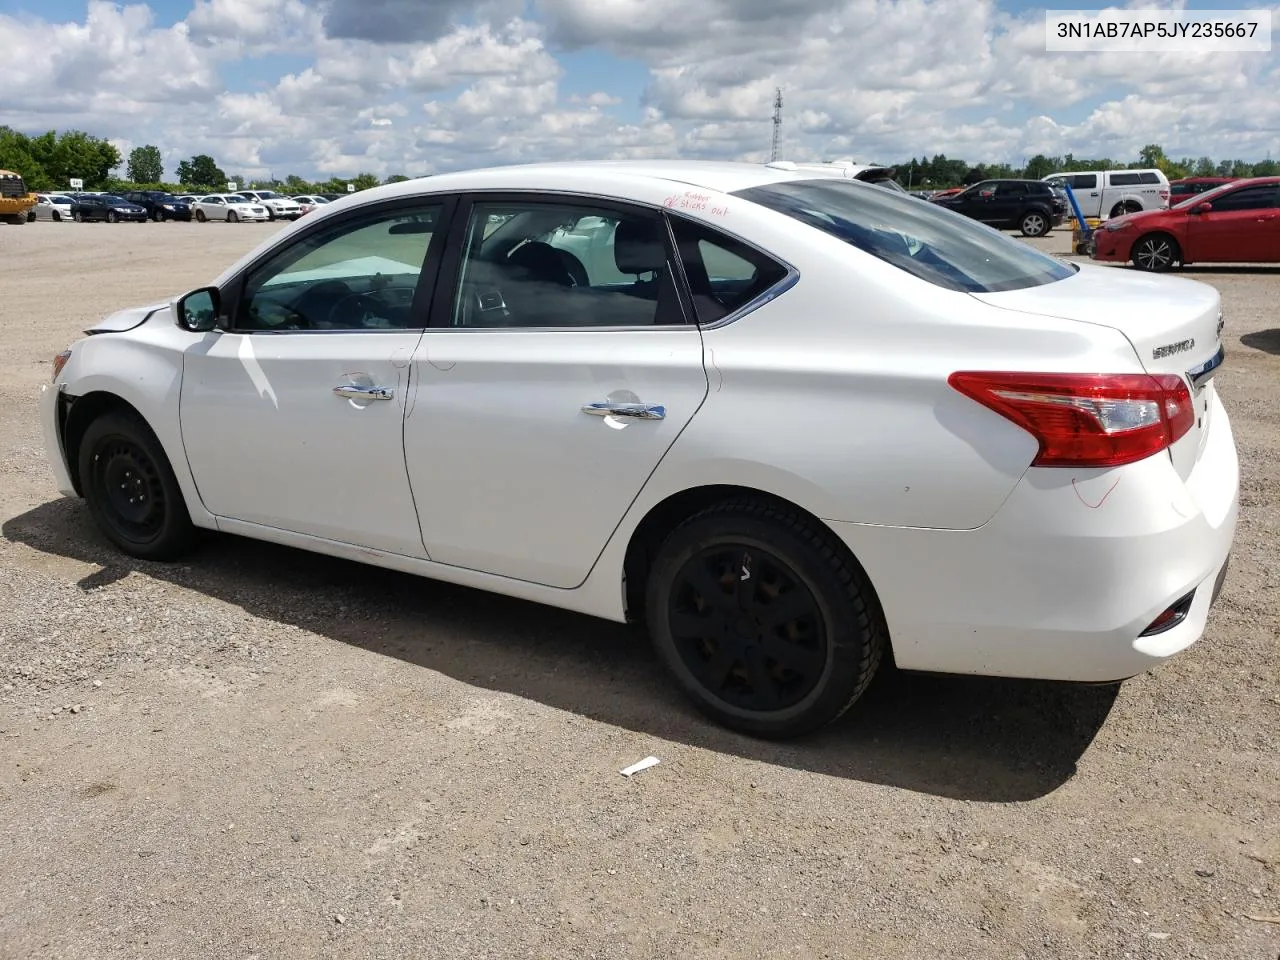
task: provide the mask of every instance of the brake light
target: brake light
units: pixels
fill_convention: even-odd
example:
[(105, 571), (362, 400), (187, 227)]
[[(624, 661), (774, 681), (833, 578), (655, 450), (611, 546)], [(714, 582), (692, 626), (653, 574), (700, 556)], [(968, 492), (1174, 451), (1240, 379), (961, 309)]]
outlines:
[(952, 387), (1030, 432), (1041, 445), (1032, 466), (1110, 467), (1136, 462), (1164, 450), (1188, 432), (1195, 421), (1194, 405), (1186, 382), (1176, 374), (1071, 374), (1000, 372), (955, 372), (947, 380)]
[(56, 381), (71, 356), (71, 350), (64, 350), (56, 355), (53, 360), (52, 367), (52, 375), (51, 380)]

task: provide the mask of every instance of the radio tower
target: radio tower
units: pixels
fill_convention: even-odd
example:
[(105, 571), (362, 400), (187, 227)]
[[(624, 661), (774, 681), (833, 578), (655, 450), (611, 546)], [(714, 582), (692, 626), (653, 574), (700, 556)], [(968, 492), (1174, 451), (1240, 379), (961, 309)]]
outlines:
[(777, 161), (779, 157), (780, 142), (782, 123), (783, 98), (780, 86), (776, 91), (772, 122), (773, 128), (770, 161)]

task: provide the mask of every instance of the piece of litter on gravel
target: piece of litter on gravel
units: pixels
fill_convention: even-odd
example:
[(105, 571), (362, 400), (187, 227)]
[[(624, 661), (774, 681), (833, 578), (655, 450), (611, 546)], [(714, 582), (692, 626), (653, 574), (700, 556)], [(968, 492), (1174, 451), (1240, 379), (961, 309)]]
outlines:
[(628, 778), (637, 773), (661, 763), (658, 757), (650, 756), (642, 760), (625, 768), (620, 771), (621, 775)]
[(1249, 920), (1262, 923), (1276, 924), (1280, 924), (1280, 915), (1261, 915), (1245, 914), (1244, 916)]
[(1151, 932), (1147, 935), (1154, 940), (1166, 940), (1170, 938), (1172, 934), (1165, 932)]

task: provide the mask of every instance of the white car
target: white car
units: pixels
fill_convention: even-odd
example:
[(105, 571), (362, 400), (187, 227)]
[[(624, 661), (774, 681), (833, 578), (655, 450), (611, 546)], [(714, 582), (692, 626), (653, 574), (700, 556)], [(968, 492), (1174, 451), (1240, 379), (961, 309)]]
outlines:
[(315, 213), (230, 266), (209, 288), (109, 316), (58, 358), (40, 410), (57, 489), (87, 499), (90, 514), (122, 552), (156, 561), (186, 554), (203, 527), (529, 599), (612, 620), (643, 619), (678, 684), (710, 715), (739, 730), (771, 738), (801, 734), (836, 719), (863, 693), (887, 650), (907, 670), (1112, 682), (1143, 672), (1198, 640), (1222, 583), (1238, 514), (1238, 464), (1232, 429), (1212, 379), (1222, 358), (1219, 292), (1194, 280), (1133, 274), (1054, 258), (949, 210), (851, 179), (742, 163), (654, 162), (534, 165), (450, 174), (380, 187)]
[(293, 198), (282, 195), (270, 190), (239, 190), (239, 195), (250, 201), (266, 209), (271, 220), (280, 219), (297, 220), (303, 213), (301, 207)]
[(72, 198), (58, 194), (37, 194), (37, 205), (28, 214), (28, 220), (48, 220), (56, 222), (73, 222), (72, 210), (73, 202)]
[(192, 204), (193, 217), (200, 222), (206, 222), (212, 220), (223, 220), (228, 222), (253, 221), (264, 221), (270, 219), (267, 209), (263, 206), (252, 202), (237, 194), (215, 194), (197, 198)]
[(309, 213), (330, 202), (323, 197), (311, 195), (301, 195), (293, 198), (295, 202), (299, 205), (300, 209), (303, 214)]
[(1171, 187), (1163, 171), (1153, 168), (1063, 173), (1050, 174), (1042, 179), (1059, 187), (1070, 186), (1083, 216), (1097, 218), (1113, 218), (1146, 210), (1168, 209), (1170, 203)]

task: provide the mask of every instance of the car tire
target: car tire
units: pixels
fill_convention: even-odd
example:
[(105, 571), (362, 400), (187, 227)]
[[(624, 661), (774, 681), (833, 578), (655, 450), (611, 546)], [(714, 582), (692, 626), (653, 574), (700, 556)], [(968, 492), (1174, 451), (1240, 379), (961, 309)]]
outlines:
[(57, 210), (53, 210), (51, 214), (51, 218), (53, 222), (61, 222), (61, 214)]
[(267, 209), (268, 222), (273, 222), (277, 218), (274, 212), (269, 206)]
[(81, 439), (78, 454), (80, 486), (94, 520), (107, 538), (125, 554), (147, 560), (172, 560), (184, 555), (194, 546), (196, 534), (185, 501), (169, 461), (156, 435), (137, 415), (126, 411), (110, 411), (90, 422)]
[(1149, 233), (1138, 238), (1131, 249), (1132, 263), (1139, 269), (1150, 272), (1165, 272), (1172, 268), (1174, 264), (1180, 262), (1182, 255), (1178, 243), (1172, 236), (1162, 233)]
[(1049, 216), (1039, 211), (1029, 211), (1024, 213), (1019, 222), (1019, 229), (1024, 236), (1035, 238), (1043, 236), (1051, 230), (1051, 222)]
[(704, 713), (731, 729), (762, 738), (779, 739), (803, 735), (835, 721), (862, 695), (878, 668), (887, 641), (883, 617), (866, 575), (831, 532), (792, 508), (747, 498), (711, 506), (678, 525), (658, 550), (647, 583), (646, 610), (651, 637), (660, 657), (681, 688)]
[(207, 220), (206, 216), (202, 210), (196, 210), (195, 213), (195, 219), (199, 222), (203, 223)]
[(26, 218), (26, 223), (35, 222), (37, 218), (34, 210), (32, 210), (27, 213)]
[(119, 218), (115, 211), (108, 211), (106, 215), (106, 221), (109, 223), (119, 223)]
[(238, 222), (238, 217), (235, 211), (228, 211), (227, 216), (227, 223), (234, 223)]

